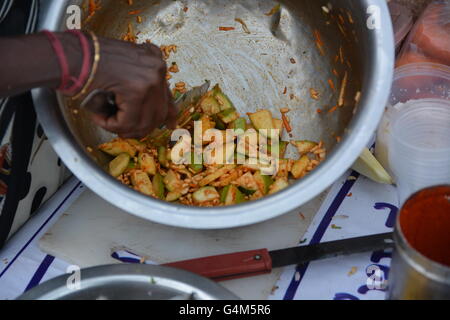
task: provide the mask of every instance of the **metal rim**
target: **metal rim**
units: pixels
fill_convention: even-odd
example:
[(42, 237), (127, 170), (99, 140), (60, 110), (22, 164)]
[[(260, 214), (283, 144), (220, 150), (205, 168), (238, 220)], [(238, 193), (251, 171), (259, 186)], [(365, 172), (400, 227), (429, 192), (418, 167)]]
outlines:
[[(394, 43), (392, 27), (388, 10), (386, 3), (381, 0), (370, 0), (367, 5), (377, 5), (381, 10), (381, 15), (385, 20), (381, 29), (373, 30), (378, 48), (369, 77), (371, 91), (366, 90), (361, 98), (361, 103), (367, 111), (360, 116), (359, 122), (354, 124), (350, 129), (351, 134), (341, 143), (340, 149), (332, 154), (326, 162), (321, 165), (320, 170), (328, 173), (319, 179), (314, 173), (285, 190), (269, 197), (241, 205), (223, 208), (193, 208), (151, 199), (140, 194), (121, 184), (104, 172), (96, 172), (97, 166), (75, 142), (68, 142), (74, 138), (66, 126), (60, 125), (56, 119), (61, 118), (48, 102), (48, 98), (56, 102), (55, 94), (40, 89), (33, 91), (41, 123), (48, 129), (47, 136), (55, 149), (69, 169), (78, 168), (76, 175), (81, 180), (94, 192), (114, 205), (141, 218), (171, 226), (198, 229), (215, 229), (239, 227), (265, 221), (291, 211), (321, 193), (345, 173), (358, 157), (360, 152), (369, 142), (372, 137), (383, 114), (390, 90), (394, 67)], [(45, 16), (43, 20), (45, 28), (55, 30), (59, 27), (56, 21), (46, 23)], [(346, 152), (346, 150), (358, 150), (358, 152)], [(61, 10), (63, 7), (55, 7), (54, 10)], [(63, 0), (57, 5), (64, 6)], [(84, 170), (79, 170), (80, 163)], [(105, 185), (109, 188), (98, 188)], [(275, 211), (274, 208), (283, 208)]]
[(2, 9), (0, 11), (0, 23), (5, 19), (11, 9), (12, 6), (14, 2), (14, 0), (6, 0), (3, 5)]
[[(401, 254), (404, 259), (408, 261), (410, 265), (414, 267), (419, 273), (426, 273), (435, 280), (450, 283), (450, 278), (447, 276), (450, 272), (450, 267), (434, 261), (430, 259), (418, 251), (409, 243), (404, 234), (400, 225), (401, 209), (396, 217), (396, 221), (394, 233), (394, 239), (397, 246), (400, 250), (396, 250)], [(420, 190), (409, 197), (405, 203), (410, 199), (411, 199), (424, 190)], [(436, 186), (436, 188), (443, 187), (450, 187), (450, 185), (445, 185), (441, 186)], [(426, 265), (431, 266), (433, 270), (423, 267)]]
[[(187, 297), (194, 293), (197, 300), (238, 300), (239, 298), (228, 290), (211, 280), (183, 270), (166, 267), (138, 264), (118, 264), (93, 267), (81, 270), (81, 289), (84, 290), (95, 287), (98, 287), (100, 282), (104, 285), (109, 284), (118, 280), (123, 281), (131, 280), (145, 284), (150, 283), (150, 279), (162, 287), (174, 290), (179, 291)], [(65, 299), (68, 295), (73, 294), (73, 291), (67, 287), (67, 282), (71, 274), (66, 274), (48, 281), (28, 291), (17, 299), (22, 300), (48, 300)]]

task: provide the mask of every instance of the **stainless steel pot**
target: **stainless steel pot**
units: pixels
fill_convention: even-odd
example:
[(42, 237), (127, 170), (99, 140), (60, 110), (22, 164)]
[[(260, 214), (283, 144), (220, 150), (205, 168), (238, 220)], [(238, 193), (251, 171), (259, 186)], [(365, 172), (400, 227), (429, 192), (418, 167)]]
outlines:
[[(53, 146), (64, 162), (89, 188), (108, 201), (134, 215), (163, 224), (189, 228), (212, 229), (242, 226), (267, 220), (291, 211), (313, 198), (326, 189), (350, 167), (370, 140), (382, 115), (391, 85), (394, 56), (394, 45), (392, 27), (386, 3), (382, 0), (338, 1), (282, 1), (282, 9), (278, 14), (266, 15), (276, 3), (269, 1), (224, 1), (138, 1), (132, 8), (123, 1), (101, 0), (101, 8), (85, 27), (96, 31), (98, 35), (119, 38), (126, 32), (129, 22), (133, 23), (141, 41), (148, 39), (157, 44), (176, 44), (180, 48), (174, 57), (181, 70), (172, 81), (182, 80), (193, 86), (199, 85), (206, 79), (220, 83), (242, 114), (269, 107), (276, 116), (280, 107), (288, 107), (292, 110), (289, 115), (294, 128), (294, 139), (324, 140), (329, 153), (328, 159), (312, 173), (286, 190), (260, 200), (232, 207), (200, 209), (171, 204), (146, 197), (117, 182), (102, 169), (107, 160), (101, 153), (88, 154), (85, 147), (93, 147), (113, 136), (93, 126), (84, 112), (74, 115), (61, 97), (47, 90), (34, 90), (34, 96), (40, 120)], [(40, 27), (53, 30), (65, 30), (66, 7), (81, 1), (48, 1), (44, 1)], [(328, 115), (327, 110), (336, 105), (345, 71), (349, 80), (344, 96), (345, 106)], [(128, 11), (142, 9), (143, 23), (137, 24), (134, 16), (129, 16)], [(250, 31), (248, 35), (234, 18), (242, 18)], [(310, 97), (311, 87), (320, 93), (319, 101)], [(219, 31), (219, 26), (231, 26), (237, 29), (227, 32)], [(336, 90), (328, 84), (328, 79), (333, 79)], [(336, 136), (343, 137), (342, 143), (337, 144)], [(316, 43), (322, 43), (323, 56)], [(332, 6), (333, 20), (327, 12)], [(318, 42), (316, 30), (321, 35)], [(359, 96), (359, 104), (354, 100)]]
[(137, 264), (123, 264), (119, 265), (109, 265), (89, 268), (81, 270), (78, 274), (72, 274), (64, 275), (48, 281), (28, 291), (17, 299), (22, 300), (235, 300), (240, 299), (229, 291), (213, 281), (185, 271), (166, 267)]

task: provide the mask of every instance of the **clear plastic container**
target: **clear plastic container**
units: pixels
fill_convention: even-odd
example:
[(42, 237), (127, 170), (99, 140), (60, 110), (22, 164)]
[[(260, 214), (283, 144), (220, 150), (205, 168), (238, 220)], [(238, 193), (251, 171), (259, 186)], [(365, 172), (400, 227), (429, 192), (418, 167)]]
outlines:
[(444, 184), (450, 184), (450, 101), (439, 99), (420, 99), (410, 101), (405, 104), (401, 112), (396, 113), (392, 120), (392, 134), (388, 142), (389, 154), (389, 161), (393, 175), (397, 185), (400, 203), (404, 202), (410, 195), (424, 188)]
[(388, 4), (389, 9), (394, 30), (394, 34), (396, 53), (400, 50), (403, 41), (411, 29), (413, 25), (413, 15), (410, 9), (403, 5), (398, 3), (394, 0), (390, 0)]
[(426, 62), (437, 63), (446, 65), (450, 65), (450, 1), (446, 0), (435, 0), (429, 4), (415, 24), (402, 48), (396, 65), (397, 67), (411, 63)]
[(408, 107), (407, 101), (423, 99), (438, 99), (450, 101), (450, 67), (443, 65), (428, 63), (419, 63), (415, 64), (410, 64), (400, 67), (395, 70), (393, 83), (390, 96), (387, 107), (377, 132), (377, 139), (375, 151), (376, 157), (387, 171), (393, 176), (389, 159), (389, 151), (388, 142), (391, 138), (392, 134), (392, 121), (403, 109)]

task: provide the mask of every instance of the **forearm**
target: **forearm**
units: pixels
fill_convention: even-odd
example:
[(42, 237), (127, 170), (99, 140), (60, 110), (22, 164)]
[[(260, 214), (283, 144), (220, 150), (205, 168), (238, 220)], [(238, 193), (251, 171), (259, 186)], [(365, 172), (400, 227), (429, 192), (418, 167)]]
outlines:
[[(42, 34), (37, 34), (33, 35), (8, 38), (0, 38), (0, 97), (11, 96), (34, 88), (43, 87), (55, 89), (59, 86), (61, 79), (61, 71), (58, 60), (52, 47), (46, 36)], [(63, 45), (68, 60), (71, 75), (77, 76), (81, 65), (82, 55), (77, 38), (69, 34), (57, 34)]]

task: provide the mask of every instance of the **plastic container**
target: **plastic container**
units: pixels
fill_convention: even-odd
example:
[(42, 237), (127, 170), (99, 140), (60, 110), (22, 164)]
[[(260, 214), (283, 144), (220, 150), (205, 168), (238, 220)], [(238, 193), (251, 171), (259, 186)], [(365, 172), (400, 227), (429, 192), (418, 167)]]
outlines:
[(396, 53), (400, 50), (403, 41), (413, 26), (413, 15), (410, 9), (400, 4), (395, 1), (389, 1), (388, 5), (394, 30), (394, 34)]
[(426, 62), (437, 63), (446, 65), (450, 65), (450, 1), (440, 0), (430, 3), (414, 26), (405, 43), (402, 49), (396, 64), (397, 67), (411, 63)]
[(403, 109), (409, 107), (408, 101), (423, 99), (438, 99), (450, 101), (450, 67), (443, 65), (428, 63), (419, 63), (415, 64), (409, 64), (396, 69), (394, 75), (394, 79), (387, 107), (377, 132), (377, 141), (375, 151), (376, 157), (386, 170), (393, 176), (389, 159), (389, 151), (388, 142), (391, 138), (392, 134), (392, 121), (398, 113), (401, 113)]
[(427, 187), (444, 184), (450, 184), (450, 101), (439, 99), (421, 99), (419, 100), (412, 100), (405, 104), (402, 111), (397, 113), (392, 121), (392, 134), (388, 142), (389, 154), (389, 161), (393, 175), (397, 185), (400, 205), (412, 194)]

